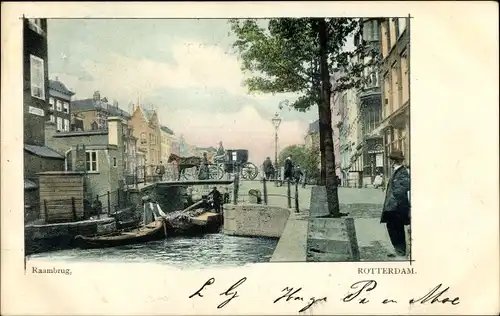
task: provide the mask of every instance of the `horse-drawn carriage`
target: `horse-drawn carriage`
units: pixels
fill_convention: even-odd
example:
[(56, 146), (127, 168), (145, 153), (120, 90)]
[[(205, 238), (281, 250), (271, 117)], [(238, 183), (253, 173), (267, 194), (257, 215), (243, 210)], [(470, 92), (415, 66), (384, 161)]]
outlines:
[[(228, 173), (240, 173), (242, 179), (253, 180), (258, 176), (258, 168), (252, 163), (248, 161), (248, 150), (242, 149), (236, 149), (234, 150), (226, 150), (224, 155), (216, 156), (214, 158), (214, 162), (205, 163), (203, 157), (180, 157), (174, 154), (170, 155), (168, 162), (175, 162), (178, 167), (178, 179), (184, 178), (185, 180), (190, 179), (213, 179), (220, 180)], [(186, 173), (186, 169), (191, 169), (190, 173)], [(207, 172), (203, 172), (205, 167)]]
[[(248, 161), (248, 150), (244, 149), (234, 149), (230, 150), (226, 150), (224, 158), (220, 158), (214, 157), (218, 169), (224, 170), (224, 173), (240, 173), (242, 179), (250, 180), (254, 180), (258, 175), (258, 168), (252, 163)], [(218, 178), (221, 179), (223, 175)]]

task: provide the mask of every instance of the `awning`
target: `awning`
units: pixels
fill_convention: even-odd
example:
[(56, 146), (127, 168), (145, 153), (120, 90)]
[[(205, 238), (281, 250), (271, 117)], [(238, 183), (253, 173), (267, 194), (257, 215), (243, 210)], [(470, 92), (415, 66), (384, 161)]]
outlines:
[(37, 189), (38, 187), (35, 182), (34, 182), (30, 180), (24, 179), (24, 189), (27, 190), (33, 189)]

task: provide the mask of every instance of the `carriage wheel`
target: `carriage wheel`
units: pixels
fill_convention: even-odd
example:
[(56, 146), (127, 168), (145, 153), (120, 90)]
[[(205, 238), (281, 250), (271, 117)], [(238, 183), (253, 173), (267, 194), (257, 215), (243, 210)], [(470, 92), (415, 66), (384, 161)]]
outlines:
[(216, 165), (210, 165), (209, 168), (209, 179), (221, 180), (222, 179), (224, 175), (224, 171), (220, 166)]
[(243, 179), (250, 180), (254, 180), (258, 175), (258, 168), (252, 163), (246, 162), (248, 163), (243, 164), (241, 168), (241, 175)]

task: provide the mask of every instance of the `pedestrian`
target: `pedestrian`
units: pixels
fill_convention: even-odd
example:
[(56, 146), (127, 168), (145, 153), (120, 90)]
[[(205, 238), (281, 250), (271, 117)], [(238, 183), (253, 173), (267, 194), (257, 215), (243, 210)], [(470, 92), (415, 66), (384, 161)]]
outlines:
[(302, 176), (304, 175), (301, 169), (300, 170), (300, 166), (296, 166), (294, 169), (293, 173), (293, 177), (295, 181), (297, 184), (299, 183)]
[(377, 189), (381, 187), (382, 187), (382, 174), (377, 174), (375, 177), (373, 184), (374, 188)]
[(293, 170), (293, 163), (290, 156), (285, 159), (284, 168), (284, 179), (285, 181), (289, 180), (288, 181), (292, 180)]
[(165, 174), (165, 167), (162, 162), (161, 160), (160, 163), (157, 167), (156, 170), (156, 172), (158, 176), (160, 181), (162, 181)]
[(205, 180), (209, 179), (209, 163), (206, 152), (204, 152), (203, 155), (199, 170), (198, 179), (201, 180)]
[(304, 171), (304, 173), (302, 185), (303, 188), (306, 188), (307, 182), (308, 181), (307, 178), (308, 172), (306, 171), (308, 170)]
[(271, 179), (274, 169), (272, 162), (270, 158), (271, 157), (266, 157), (266, 158), (263, 163), (263, 169), (265, 176), (266, 180), (267, 180)]
[(216, 213), (220, 213), (221, 211), (221, 206), (223, 203), (223, 197), (221, 193), (217, 190), (217, 187), (213, 187), (213, 189), (211, 193), (213, 201), (213, 206)]
[(389, 159), (393, 168), (392, 176), (389, 178), (381, 218), (381, 223), (385, 223), (392, 244), (395, 250), (396, 254), (389, 254), (390, 257), (401, 256), (406, 256), (406, 245), (405, 226), (410, 224), (410, 211), (411, 207), (408, 197), (408, 193), (410, 189), (410, 177), (407, 168), (403, 165), (404, 157), (401, 151), (394, 151), (389, 154)]

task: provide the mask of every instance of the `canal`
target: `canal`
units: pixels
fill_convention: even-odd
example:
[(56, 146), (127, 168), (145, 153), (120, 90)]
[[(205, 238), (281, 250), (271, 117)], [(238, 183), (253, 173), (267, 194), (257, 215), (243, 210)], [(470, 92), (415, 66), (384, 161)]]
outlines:
[(168, 238), (163, 240), (140, 244), (109, 248), (97, 249), (70, 249), (29, 255), (26, 259), (59, 260), (85, 262), (129, 262), (134, 263), (151, 262), (170, 265), (182, 268), (206, 268), (224, 265), (229, 266), (239, 266), (251, 263), (269, 262), (279, 239), (263, 238), (256, 238), (229, 236), (222, 233), (205, 235), (197, 237), (190, 237)]

